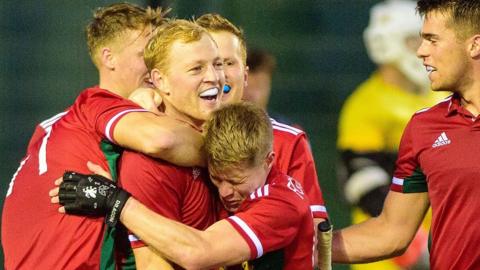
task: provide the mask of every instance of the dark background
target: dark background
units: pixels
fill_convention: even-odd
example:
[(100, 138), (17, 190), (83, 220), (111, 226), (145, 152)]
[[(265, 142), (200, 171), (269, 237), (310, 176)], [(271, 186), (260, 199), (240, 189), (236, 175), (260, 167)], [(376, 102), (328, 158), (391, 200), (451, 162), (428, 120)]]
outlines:
[[(365, 79), (374, 67), (367, 57), (361, 35), (368, 22), (368, 9), (378, 0), (231, 0), (227, 1), (213, 0), (179, 1), (129, 1), (133, 3), (168, 6), (173, 8), (171, 15), (180, 18), (190, 18), (208, 12), (219, 12), (244, 29), (250, 47), (268, 48), (277, 58), (278, 68), (273, 81), (273, 91), (269, 109), (272, 113), (280, 114), (301, 125), (308, 133), (316, 161), (318, 173), (329, 213), (336, 229), (349, 224), (349, 209), (340, 198), (335, 177), (337, 117), (342, 103), (355, 86)], [(96, 71), (88, 55), (85, 43), (83, 28), (88, 22), (95, 7), (106, 5), (117, 1), (0, 1), (0, 122), (1, 126), (0, 145), (2, 158), (0, 164), (0, 204), (2, 204), (9, 182), (25, 152), (27, 144), (36, 124), (61, 111), (72, 103), (81, 90), (98, 82)], [(334, 269), (347, 269), (342, 266), (335, 266)], [(0, 269), (4, 260), (0, 257)]]

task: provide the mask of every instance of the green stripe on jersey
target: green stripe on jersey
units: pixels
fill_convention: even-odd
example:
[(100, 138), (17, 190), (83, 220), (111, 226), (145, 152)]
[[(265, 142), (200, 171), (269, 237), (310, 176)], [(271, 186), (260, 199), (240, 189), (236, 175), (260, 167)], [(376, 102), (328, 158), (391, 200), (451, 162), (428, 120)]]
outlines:
[(414, 171), (411, 176), (404, 178), (403, 187), (403, 192), (406, 193), (415, 193), (428, 192), (428, 188), (425, 175), (424, 174), (420, 167), (417, 167)]
[(249, 269), (260, 270), (271, 270), (282, 269), (284, 264), (284, 251), (285, 250), (281, 249), (275, 251), (269, 252), (265, 254), (261, 257), (253, 260), (254, 261), (251, 261), (252, 268)]
[[(122, 252), (128, 254), (125, 261), (122, 262), (121, 269), (127, 270), (128, 269), (135, 269), (135, 262), (131, 248), (128, 241), (122, 241), (114, 240), (118, 237), (128, 237), (122, 224), (117, 224), (117, 227), (114, 228), (107, 226), (105, 231), (101, 253), (100, 270), (116, 270), (115, 251), (115, 246), (122, 242)], [(118, 173), (117, 170), (117, 162), (123, 150), (124, 149), (105, 140), (102, 140), (100, 147), (106, 158), (108, 163), (110, 172), (112, 177), (112, 181), (117, 182)]]

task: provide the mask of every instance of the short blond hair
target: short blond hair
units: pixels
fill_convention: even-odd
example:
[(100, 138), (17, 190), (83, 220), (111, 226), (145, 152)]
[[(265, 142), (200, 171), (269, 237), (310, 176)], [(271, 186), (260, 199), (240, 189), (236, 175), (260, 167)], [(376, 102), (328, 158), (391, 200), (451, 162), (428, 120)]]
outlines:
[(270, 119), (264, 110), (251, 103), (243, 102), (227, 105), (213, 112), (209, 121), (207, 121), (205, 131), (205, 142), (204, 147), (207, 157), (209, 169), (218, 172), (228, 168), (237, 168), (241, 166), (246, 166), (250, 168), (260, 165), (272, 150), (273, 138), (273, 133)]
[(94, 12), (93, 19), (85, 28), (87, 43), (90, 55), (94, 63), (98, 66), (96, 54), (99, 48), (117, 40), (124, 33), (128, 30), (143, 30), (147, 27), (155, 28), (163, 23), (165, 14), (169, 12), (169, 10), (163, 12), (161, 7), (155, 8), (148, 7), (144, 8), (128, 3), (119, 3), (96, 9)]
[(168, 68), (168, 57), (172, 46), (175, 41), (180, 41), (184, 43), (189, 43), (199, 41), (204, 34), (210, 36), (206, 30), (191, 21), (180, 19), (169, 19), (159, 29), (157, 34), (150, 40), (145, 49), (144, 56), (145, 63), (149, 71), (156, 68), (163, 72), (166, 72)]
[(216, 33), (221, 32), (228, 32), (234, 35), (239, 39), (241, 47), (241, 55), (243, 64), (246, 66), (247, 56), (247, 48), (246, 41), (243, 30), (232, 23), (224, 17), (218, 14), (211, 13), (207, 13), (197, 18), (195, 22), (210, 32)]

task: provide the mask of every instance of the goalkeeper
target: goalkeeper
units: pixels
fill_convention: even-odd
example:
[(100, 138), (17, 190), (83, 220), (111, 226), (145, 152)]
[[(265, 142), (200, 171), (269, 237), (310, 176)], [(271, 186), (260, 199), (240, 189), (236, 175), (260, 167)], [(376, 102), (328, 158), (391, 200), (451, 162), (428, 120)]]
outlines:
[(106, 179), (97, 175), (88, 176), (74, 173), (66, 173), (60, 187), (51, 191), (51, 196), (60, 195), (52, 198), (52, 202), (59, 202), (62, 206), (59, 211), (78, 215), (101, 216), (107, 215), (106, 223), (114, 225), (118, 219), (137, 236), (157, 251), (159, 255), (187, 269), (210, 268), (236, 264), (251, 259), (255, 269), (313, 269), (313, 221), (308, 201), (300, 184), (290, 177), (282, 174), (273, 166), (274, 154), (272, 147), (273, 134), (270, 119), (264, 111), (250, 104), (231, 104), (213, 113), (206, 126), (205, 147), (211, 180), (218, 189), (220, 199), (224, 206), (232, 215), (212, 225), (205, 231), (200, 231), (156, 214)]

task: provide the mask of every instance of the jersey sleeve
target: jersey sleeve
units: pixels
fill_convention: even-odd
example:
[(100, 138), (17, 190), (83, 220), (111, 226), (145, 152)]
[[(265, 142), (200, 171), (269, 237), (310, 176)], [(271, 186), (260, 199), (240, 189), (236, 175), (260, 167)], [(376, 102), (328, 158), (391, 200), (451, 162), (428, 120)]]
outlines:
[(149, 112), (131, 101), (115, 95), (106, 91), (97, 91), (88, 97), (88, 102), (85, 101), (86, 107), (81, 109), (83, 113), (91, 114), (88, 119), (94, 119), (94, 127), (97, 133), (103, 135), (101, 136), (116, 144), (113, 136), (115, 127), (116, 125), (122, 117), (131, 112)]
[(301, 133), (297, 138), (296, 142), (293, 148), (292, 154), (287, 174), (301, 183), (310, 201), (310, 207), (314, 217), (317, 218), (328, 218), (327, 211), (324, 203), (323, 196), (321, 191), (313, 157), (310, 147), (307, 141), (305, 133)]
[(406, 127), (400, 143), (399, 153), (390, 189), (393, 191), (405, 193), (411, 193), (428, 192), (426, 177), (421, 168), (418, 159), (418, 154), (415, 148), (414, 142), (415, 130), (413, 122), (415, 118), (413, 118)]
[(297, 194), (285, 188), (277, 188), (275, 191), (275, 186), (270, 185), (266, 185), (256, 190), (247, 201), (243, 208), (248, 210), (244, 211), (240, 210), (237, 214), (226, 219), (246, 241), (251, 251), (251, 259), (259, 258), (264, 254), (269, 252), (286, 246), (293, 241), (299, 230), (302, 217), (301, 210), (298, 201), (302, 198), (294, 198)]
[[(184, 181), (176, 181), (180, 176), (174, 169), (167, 169), (163, 162), (152, 159), (142, 154), (127, 151), (123, 154), (120, 165), (120, 171), (119, 178), (121, 185), (137, 199), (150, 209), (168, 218), (178, 221), (181, 219), (180, 206), (182, 195)], [(133, 248), (141, 247), (146, 245), (139, 238), (129, 232), (129, 238)]]

